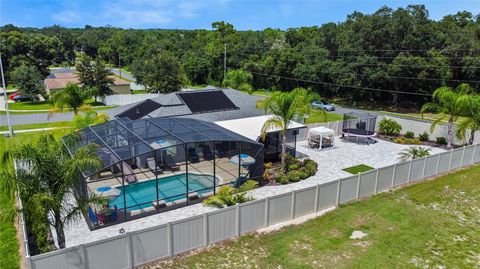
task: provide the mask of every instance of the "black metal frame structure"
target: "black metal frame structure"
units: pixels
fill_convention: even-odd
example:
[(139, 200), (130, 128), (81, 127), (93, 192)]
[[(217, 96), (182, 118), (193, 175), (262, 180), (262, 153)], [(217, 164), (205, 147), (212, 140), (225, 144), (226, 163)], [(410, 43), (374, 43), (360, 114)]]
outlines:
[(373, 114), (364, 112), (352, 112), (348, 113), (344, 113), (343, 119), (342, 132), (342, 136), (351, 137), (355, 137), (359, 142), (359, 138), (365, 138), (365, 142), (369, 140), (367, 139), (376, 136), (375, 129), (377, 116)]
[[(82, 179), (75, 192), (80, 197), (91, 195), (100, 187), (106, 186), (119, 189), (121, 194), (116, 199), (112, 198), (109, 203), (117, 202), (115, 209), (116, 220), (104, 223), (100, 225), (91, 219), (91, 215), (85, 213), (86, 221), (92, 229), (165, 211), (200, 201), (197, 196), (203, 198), (215, 193), (217, 188), (222, 185), (240, 186), (246, 179), (254, 179), (262, 184), (263, 166), (263, 144), (249, 139), (213, 123), (189, 118), (165, 117), (167, 118), (145, 118), (134, 120), (121, 118), (86, 128), (61, 139), (72, 157), (80, 148), (95, 143), (97, 153), (103, 164), (102, 168), (89, 171), (82, 171)], [(134, 197), (130, 197), (126, 190), (145, 184), (152, 184), (155, 179), (155, 196), (145, 194), (145, 198), (141, 192)], [(172, 194), (169, 179), (180, 176), (185, 189)], [(235, 157), (243, 154), (251, 157), (256, 161), (246, 164), (232, 162)], [(192, 194), (198, 199), (192, 199)]]

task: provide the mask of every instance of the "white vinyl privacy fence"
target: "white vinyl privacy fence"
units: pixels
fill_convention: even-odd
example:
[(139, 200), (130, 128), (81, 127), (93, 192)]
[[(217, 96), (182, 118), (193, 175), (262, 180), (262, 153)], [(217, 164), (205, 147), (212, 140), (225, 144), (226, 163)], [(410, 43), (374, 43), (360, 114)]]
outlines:
[(421, 181), (429, 177), (475, 163), (480, 161), (480, 147), (476, 145), (471, 145), (446, 152), (389, 166), (333, 181), (241, 204), (231, 207), (142, 230), (128, 233), (110, 238), (31, 257), (27, 257), (28, 265), (30, 269), (57, 269), (80, 268), (90, 269), (121, 268), (130, 268), (156, 260), (166, 258), (220, 241), (236, 237), (255, 230), (362, 198), (366, 197), (410, 183)]

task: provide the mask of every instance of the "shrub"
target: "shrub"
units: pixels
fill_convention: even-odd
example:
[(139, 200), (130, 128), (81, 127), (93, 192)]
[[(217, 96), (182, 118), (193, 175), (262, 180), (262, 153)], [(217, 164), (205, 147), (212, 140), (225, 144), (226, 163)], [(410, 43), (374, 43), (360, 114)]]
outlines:
[(310, 174), (307, 168), (305, 167), (303, 167), (299, 169), (298, 172), (300, 176), (301, 181), (302, 180), (307, 178), (311, 175)]
[(242, 184), (238, 190), (238, 192), (245, 192), (254, 189), (258, 187), (258, 182), (254, 180), (248, 180)]
[(318, 164), (314, 161), (310, 159), (305, 159), (303, 163), (304, 167), (307, 169), (309, 177), (310, 176), (312, 176), (316, 174), (318, 168)]
[(292, 171), (288, 173), (287, 176), (288, 181), (293, 182), (297, 182), (301, 180), (301, 177), (299, 172), (297, 171)]
[(447, 143), (447, 141), (445, 137), (437, 137), (436, 139), (436, 143), (442, 145), (446, 145)]
[(400, 138), (395, 138), (392, 140), (394, 143), (403, 144), (412, 144), (417, 145), (421, 143), (419, 139), (414, 138), (410, 138), (398, 137)]
[(429, 139), (429, 134), (426, 132), (424, 132), (419, 135), (419, 140), (422, 141), (428, 141)]
[(271, 169), (273, 166), (272, 162), (268, 162), (264, 164), (265, 169)]
[(298, 170), (300, 166), (296, 163), (291, 164), (289, 165), (287, 170), (288, 172), (293, 171), (294, 171)]
[(275, 180), (277, 183), (282, 184), (287, 184), (289, 182), (285, 173), (280, 173), (276, 176)]
[(392, 119), (384, 118), (379, 123), (379, 131), (381, 134), (388, 135), (398, 135), (402, 129), (401, 125), (399, 123)]
[(217, 194), (209, 197), (202, 202), (205, 204), (214, 207), (221, 208), (231, 206), (253, 200), (253, 197), (247, 196), (246, 192), (240, 192), (239, 194), (237, 190), (230, 186), (222, 186), (219, 190)]
[(413, 132), (409, 131), (407, 131), (404, 136), (406, 138), (408, 138), (413, 139), (415, 135), (414, 134)]

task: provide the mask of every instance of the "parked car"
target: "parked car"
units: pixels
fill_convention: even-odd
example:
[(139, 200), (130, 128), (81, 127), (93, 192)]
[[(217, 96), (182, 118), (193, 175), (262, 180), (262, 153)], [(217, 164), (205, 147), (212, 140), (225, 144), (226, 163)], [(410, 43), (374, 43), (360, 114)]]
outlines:
[(311, 103), (312, 107), (318, 109), (322, 109), (326, 111), (333, 111), (335, 110), (335, 106), (334, 105), (327, 102), (328, 101), (321, 100), (319, 101), (315, 101)]
[(32, 96), (20, 95), (18, 95), (14, 97), (13, 101), (16, 102), (20, 102), (33, 101), (36, 99)]
[(16, 93), (12, 93), (9, 97), (9, 99), (13, 101), (15, 97), (19, 95), (19, 94), (15, 92)]

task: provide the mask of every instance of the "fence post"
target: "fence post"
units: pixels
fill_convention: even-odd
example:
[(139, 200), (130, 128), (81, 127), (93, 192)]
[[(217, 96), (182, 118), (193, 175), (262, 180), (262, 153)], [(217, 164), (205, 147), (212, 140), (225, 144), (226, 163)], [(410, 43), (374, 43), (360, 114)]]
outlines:
[(437, 162), (435, 175), (437, 175), (439, 172), (439, 168), (441, 156), (443, 154), (438, 154)]
[(81, 244), (81, 248), (83, 255), (84, 263), (84, 267), (85, 269), (89, 269), (88, 257), (88, 253), (87, 252), (84, 244)]
[(375, 183), (375, 190), (374, 194), (377, 194), (378, 192), (378, 184), (379, 174), (379, 170), (378, 168), (376, 172)]
[(264, 219), (265, 223), (265, 227), (268, 227), (269, 225), (269, 199), (267, 196), (265, 199), (265, 217)]
[(450, 171), (452, 163), (453, 155), (453, 150), (448, 151), (450, 152), (450, 157), (448, 171)]
[(341, 183), (341, 179), (338, 179), (337, 192), (336, 202), (336, 206), (338, 206), (340, 201), (340, 196), (341, 186), (340, 188)]
[(240, 223), (241, 225), (240, 218), (240, 208), (238, 203), (236, 206), (236, 220), (237, 218), (236, 227), (236, 236), (239, 237), (240, 235)]
[(168, 235), (167, 237), (168, 249), (168, 253), (171, 258), (173, 255), (173, 232), (171, 222), (168, 222), (167, 225), (167, 231)]
[(209, 238), (208, 229), (208, 214), (206, 213), (204, 213), (203, 226), (204, 224), (204, 246), (205, 248), (208, 244), (209, 240), (208, 236)]
[(428, 158), (428, 156), (423, 159), (425, 159), (422, 172), (422, 179), (423, 179), (425, 178), (426, 166)]
[(407, 184), (408, 184), (410, 183), (411, 171), (413, 160), (410, 160), (408, 173), (407, 178)]
[(463, 148), (461, 160), (461, 168), (463, 165), (464, 159), (466, 148), (466, 146), (463, 146)]
[(34, 269), (34, 262), (33, 264), (31, 256), (27, 255), (29, 256), (26, 256), (26, 260), (27, 266), (28, 269)]
[(127, 234), (127, 250), (128, 254), (129, 268), (134, 268), (133, 251), (132, 241), (131, 237), (131, 233), (129, 231)]
[(359, 198), (360, 187), (361, 181), (361, 173), (358, 174), (358, 175), (356, 194), (356, 200), (360, 199)]
[(318, 210), (318, 202), (319, 196), (318, 198), (319, 194), (319, 186), (317, 183), (315, 192), (315, 196), (314, 203), (315, 201), (314, 208), (315, 214)]
[(395, 188), (394, 187), (394, 184), (396, 169), (397, 164), (395, 164), (393, 168), (392, 178), (391, 185), (391, 189)]
[(474, 148), (472, 156), (471, 164), (475, 163), (475, 156), (478, 148), (478, 144), (476, 144), (475, 143)]
[(295, 204), (296, 192), (294, 189), (292, 192), (291, 210), (291, 219), (294, 219), (295, 217)]

